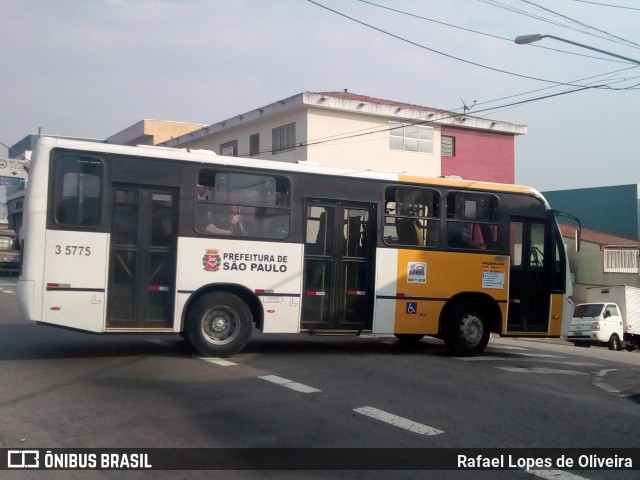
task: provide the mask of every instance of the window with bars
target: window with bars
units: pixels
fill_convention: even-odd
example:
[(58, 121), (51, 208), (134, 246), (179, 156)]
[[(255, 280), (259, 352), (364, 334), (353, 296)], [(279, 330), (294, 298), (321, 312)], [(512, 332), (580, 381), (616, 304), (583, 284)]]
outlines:
[(604, 250), (604, 273), (639, 273), (639, 261), (640, 249), (606, 248)]

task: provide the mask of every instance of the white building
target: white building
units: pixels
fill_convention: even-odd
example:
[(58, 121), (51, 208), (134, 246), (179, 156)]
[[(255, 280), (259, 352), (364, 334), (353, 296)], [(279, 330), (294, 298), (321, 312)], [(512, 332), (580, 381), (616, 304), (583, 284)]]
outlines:
[[(310, 161), (329, 166), (399, 172), (420, 176), (460, 175), (464, 178), (513, 183), (514, 159), (514, 136), (526, 133), (526, 126), (497, 121), (399, 102), (368, 97), (347, 92), (328, 92), (318, 93), (304, 92), (166, 141), (160, 145), (183, 148), (210, 149), (220, 154), (286, 161)], [(455, 158), (449, 165), (446, 160)]]

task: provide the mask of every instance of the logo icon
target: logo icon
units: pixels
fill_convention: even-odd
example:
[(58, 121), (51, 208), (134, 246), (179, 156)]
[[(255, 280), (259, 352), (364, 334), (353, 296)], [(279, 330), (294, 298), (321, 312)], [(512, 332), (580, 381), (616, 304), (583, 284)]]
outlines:
[(203, 255), (202, 263), (205, 271), (210, 271), (217, 272), (219, 269), (221, 263), (221, 259), (219, 255), (219, 251), (215, 249), (206, 249), (204, 257)]
[(8, 468), (39, 468), (39, 450), (8, 450), (7, 464)]
[(406, 313), (409, 314), (416, 314), (418, 306), (417, 307), (417, 302), (407, 302), (406, 305)]
[(424, 262), (408, 262), (407, 283), (426, 283), (427, 269), (427, 264)]

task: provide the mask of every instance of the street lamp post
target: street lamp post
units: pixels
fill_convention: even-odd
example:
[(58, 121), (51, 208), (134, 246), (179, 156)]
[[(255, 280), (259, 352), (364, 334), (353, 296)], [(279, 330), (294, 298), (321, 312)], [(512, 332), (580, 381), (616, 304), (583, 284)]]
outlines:
[(610, 52), (586, 45), (562, 38), (551, 35), (531, 34), (526, 35), (522, 35), (515, 38), (514, 42), (517, 44), (527, 44), (535, 42), (540, 40), (543, 38), (551, 38), (556, 40), (574, 45), (615, 57), (640, 65), (640, 61), (627, 57)]

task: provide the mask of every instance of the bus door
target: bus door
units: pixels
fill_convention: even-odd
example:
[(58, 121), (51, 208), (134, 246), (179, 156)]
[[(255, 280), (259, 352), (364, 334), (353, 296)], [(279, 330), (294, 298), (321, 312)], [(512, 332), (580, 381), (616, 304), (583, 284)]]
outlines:
[(514, 332), (547, 332), (549, 328), (550, 315), (552, 252), (550, 237), (550, 223), (546, 220), (513, 218), (510, 224), (510, 252), (511, 258), (509, 288), (509, 305), (507, 333)]
[(123, 185), (114, 185), (110, 250), (107, 319), (107, 329), (162, 329), (172, 327), (175, 291), (177, 228), (177, 191), (172, 189)]
[(365, 330), (372, 328), (372, 311), (374, 298), (375, 230), (375, 205), (309, 199), (306, 204), (304, 270), (301, 328), (314, 330)]

